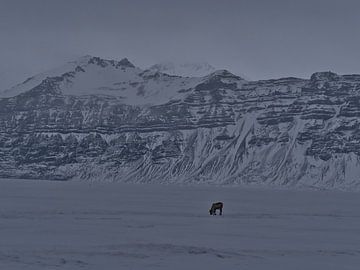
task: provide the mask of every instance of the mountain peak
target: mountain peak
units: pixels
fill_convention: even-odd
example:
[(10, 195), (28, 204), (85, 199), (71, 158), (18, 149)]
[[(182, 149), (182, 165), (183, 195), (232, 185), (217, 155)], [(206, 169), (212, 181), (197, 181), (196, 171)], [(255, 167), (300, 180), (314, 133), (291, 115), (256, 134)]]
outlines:
[(325, 71), (327, 72), (317, 72), (312, 74), (310, 80), (313, 81), (323, 81), (336, 80), (339, 76), (339, 75), (335, 73), (330, 71)]
[(124, 67), (136, 68), (135, 67), (128, 59), (129, 58), (125, 58), (121, 59), (118, 63), (118, 65), (120, 65)]
[[(96, 70), (109, 67), (103, 72), (109, 75), (97, 78), (97, 83), (106, 83), (106, 77), (116, 78), (119, 74), (123, 74), (122, 70), (128, 69), (130, 77), (138, 71), (133, 71), (137, 68), (126, 58), (121, 59), (120, 61), (104, 59), (96, 56), (89, 55), (85, 55), (68, 62), (63, 65), (42, 73), (40, 73), (27, 79), (23, 82), (8, 89), (6, 89), (0, 92), (0, 97), (9, 97), (17, 95), (35, 87), (39, 85), (48, 78), (59, 77), (64, 78), (68, 81), (73, 81), (75, 76), (79, 76), (84, 79), (86, 77), (88, 81), (94, 84), (91, 74), (98, 72)], [(81, 73), (82, 75), (76, 74)]]
[(70, 64), (77, 66), (85, 66), (90, 64), (95, 65), (102, 67), (112, 66), (118, 68), (118, 67), (122, 67), (135, 68), (135, 66), (127, 59), (129, 58), (124, 58), (119, 61), (106, 59), (96, 56), (88, 55), (84, 55), (75, 60), (68, 62)]
[(242, 79), (244, 78), (240, 78), (242, 77), (236, 75), (225, 69), (220, 69), (222, 70), (217, 70), (208, 75), (208, 77), (222, 77), (229, 78)]
[(208, 63), (204, 62), (198, 63), (189, 63), (191, 62), (183, 63), (165, 62), (161, 62), (150, 67), (149, 69), (152, 70), (171, 75), (173, 75), (185, 77), (202, 77), (207, 75), (215, 71), (216, 70), (213, 66)]

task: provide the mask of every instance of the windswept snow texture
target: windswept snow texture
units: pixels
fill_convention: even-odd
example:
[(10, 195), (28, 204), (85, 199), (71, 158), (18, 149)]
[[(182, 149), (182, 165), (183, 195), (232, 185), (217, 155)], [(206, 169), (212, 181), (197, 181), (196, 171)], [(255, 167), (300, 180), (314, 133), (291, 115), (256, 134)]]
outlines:
[(55, 71), (36, 76), (5, 92), (0, 100), (0, 176), (7, 178), (58, 179), (79, 179), (150, 183), (179, 183), (258, 184), (276, 186), (328, 188), (335, 189), (360, 189), (360, 75), (339, 75), (329, 72), (314, 73), (310, 79), (289, 78), (261, 81), (248, 81), (225, 70), (219, 70), (203, 77), (186, 77), (174, 76), (152, 70), (142, 70), (136, 67), (126, 58), (116, 61), (87, 56), (68, 64), (58, 75)]
[[(85, 269), (89, 270), (148, 269), (181, 270), (217, 269), (268, 270), (290, 269), (297, 270), (358, 270), (360, 262), (360, 215), (358, 209), (360, 202), (359, 194), (335, 192), (246, 189), (229, 187), (158, 185), (136, 185), (112, 183), (107, 184), (79, 182), (29, 181), (1, 180), (0, 185), (0, 269), (13, 270)], [(224, 216), (209, 216), (208, 209), (213, 201), (224, 201)]]

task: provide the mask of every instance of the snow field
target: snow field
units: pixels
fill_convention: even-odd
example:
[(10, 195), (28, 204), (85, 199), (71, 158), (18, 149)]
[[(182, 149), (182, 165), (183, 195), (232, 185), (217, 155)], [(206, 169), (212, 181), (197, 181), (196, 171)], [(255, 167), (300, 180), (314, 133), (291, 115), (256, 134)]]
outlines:
[[(360, 262), (360, 219), (359, 208), (360, 198), (357, 193), (329, 191), (311, 191), (277, 190), (236, 187), (204, 186), (148, 185), (105, 183), (65, 182), (19, 180), (0, 180), (0, 269), (158, 269), (318, 269), (357, 269)], [(224, 216), (210, 216), (208, 212), (211, 202), (224, 201)]]

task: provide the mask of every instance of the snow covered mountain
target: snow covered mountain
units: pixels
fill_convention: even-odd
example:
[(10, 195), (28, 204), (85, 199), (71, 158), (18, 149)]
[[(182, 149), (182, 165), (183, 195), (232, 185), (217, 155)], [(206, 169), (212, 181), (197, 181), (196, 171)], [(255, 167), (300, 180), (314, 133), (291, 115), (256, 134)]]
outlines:
[(360, 75), (339, 75), (329, 72), (314, 73), (309, 80), (293, 78), (259, 81), (247, 81), (225, 70), (216, 71), (206, 76), (192, 78), (173, 76), (152, 70), (141, 70), (125, 59), (120, 61), (106, 60), (95, 57), (86, 57), (72, 63), (68, 69), (36, 76), (5, 92), (0, 100), (0, 177), (67, 179), (75, 178), (131, 182), (186, 182), (231, 184), (235, 183), (290, 186), (304, 186), (346, 189), (359, 187), (360, 157)]
[(196, 85), (201, 80), (196, 78), (190, 79), (177, 76), (172, 76), (151, 70), (142, 70), (136, 67), (125, 58), (119, 61), (102, 59), (98, 57), (85, 56), (53, 70), (29, 78), (22, 83), (0, 93), (0, 97), (11, 97), (25, 92), (37, 86), (52, 84), (56, 85), (56, 91), (60, 91), (64, 95), (88, 96), (93, 95), (112, 96), (123, 100), (123, 103), (135, 105), (140, 104), (160, 104), (168, 101), (174, 97), (181, 96), (180, 90), (185, 90)]
[(210, 74), (216, 71), (214, 67), (209, 64), (205, 62), (199, 63), (178, 63), (168, 62), (164, 62), (162, 63), (156, 64), (150, 67), (149, 69), (153, 71), (165, 73), (171, 75), (181, 76), (186, 77), (202, 77)]

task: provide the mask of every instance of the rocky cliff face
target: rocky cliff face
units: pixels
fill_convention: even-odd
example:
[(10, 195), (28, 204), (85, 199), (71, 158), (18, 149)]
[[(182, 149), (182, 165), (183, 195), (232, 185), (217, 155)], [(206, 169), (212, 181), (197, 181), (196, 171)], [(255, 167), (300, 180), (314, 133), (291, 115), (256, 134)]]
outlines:
[(336, 188), (345, 189), (358, 187), (360, 182), (360, 130), (360, 75), (338, 75), (330, 72), (316, 73), (308, 80), (294, 78), (260, 81), (247, 81), (224, 70), (218, 71), (202, 78), (184, 78), (136, 68), (127, 59), (117, 62), (90, 57), (72, 70), (58, 76), (46, 77), (37, 86), (27, 89), (23, 84), (6, 91), (6, 97), (0, 99), (0, 177), (56, 179), (66, 180), (74, 178), (131, 182), (199, 182), (229, 184), (233, 183)]

